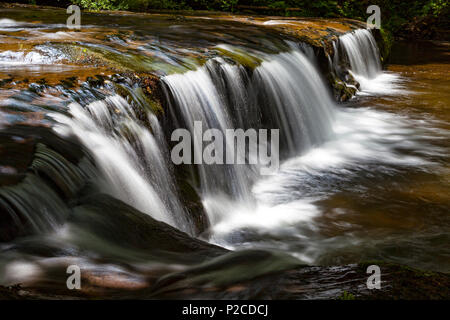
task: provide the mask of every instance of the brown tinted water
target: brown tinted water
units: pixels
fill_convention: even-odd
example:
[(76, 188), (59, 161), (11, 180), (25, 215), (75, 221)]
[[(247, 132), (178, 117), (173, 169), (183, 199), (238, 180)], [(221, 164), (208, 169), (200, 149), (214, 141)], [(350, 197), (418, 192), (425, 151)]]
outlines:
[[(253, 246), (267, 248), (285, 249), (291, 253), (307, 253), (313, 264), (337, 265), (372, 259), (380, 259), (402, 263), (430, 270), (450, 271), (449, 233), (450, 223), (450, 187), (449, 150), (450, 111), (449, 45), (445, 43), (395, 43), (388, 71), (401, 75), (403, 94), (360, 96), (340, 108), (344, 109), (369, 108), (404, 118), (409, 131), (405, 135), (405, 143), (395, 147), (399, 156), (417, 156), (427, 161), (427, 165), (403, 165), (383, 162), (383, 157), (345, 168), (345, 172), (331, 172), (310, 178), (308, 185), (298, 184), (292, 187), (295, 192), (325, 195), (316, 203), (321, 213), (315, 217), (313, 227), (300, 223), (296, 225), (303, 237), (299, 238), (288, 234), (252, 234), (252, 230), (241, 230), (236, 247)], [(287, 49), (283, 41), (286, 37), (245, 18), (242, 24), (223, 16), (221, 22), (198, 17), (187, 18), (169, 15), (153, 16), (150, 20), (147, 16), (114, 14), (108, 15), (86, 14), (83, 21), (88, 25), (80, 32), (56, 33), (67, 29), (59, 24), (67, 18), (64, 11), (43, 11), (39, 13), (12, 9), (6, 16), (11, 19), (44, 25), (2, 31), (0, 45), (1, 51), (15, 51), (30, 50), (31, 45), (47, 45), (53, 48), (70, 47), (76, 58), (69, 65), (11, 66), (0, 66), (0, 79), (5, 82), (0, 92), (1, 101), (0, 126), (16, 123), (31, 125), (42, 124), (51, 125), (45, 114), (49, 111), (60, 111), (67, 102), (82, 97), (73, 91), (51, 90), (41, 95), (23, 91), (29, 84), (45, 78), (50, 86), (74, 76), (79, 84), (89, 76), (112, 73), (110, 66), (121, 70), (144, 70), (157, 72), (162, 75), (194, 69), (212, 55), (220, 54), (215, 45), (223, 43), (234, 45), (247, 52), (276, 53)], [(95, 261), (99, 270), (109, 270), (104, 263), (122, 264), (139, 274), (133, 263), (145, 270), (151, 260), (161, 258), (147, 256), (129, 246), (127, 242), (117, 238), (117, 234), (130, 235), (121, 225), (113, 225), (110, 230), (100, 230), (98, 238), (75, 228), (76, 240), (64, 239), (65, 229), (55, 239), (42, 237), (20, 239), (17, 246), (6, 244), (0, 265), (18, 261), (32, 261), (46, 268), (45, 260), (58, 256), (64, 260), (73, 257)], [(98, 55), (111, 63), (106, 66), (85, 67), (84, 53), (91, 56)], [(232, 56), (237, 62), (257, 65), (260, 61), (250, 55)], [(16, 129), (2, 146), (27, 141), (18, 139)], [(104, 231), (123, 246), (100, 240)], [(9, 164), (0, 168), (5, 173), (13, 171), (14, 161), (7, 159)], [(84, 88), (88, 102), (92, 102), (91, 92), (101, 95), (92, 88)], [(13, 156), (21, 158), (21, 152), (29, 147), (24, 143)], [(176, 268), (169, 264), (155, 268)], [(14, 103), (7, 99), (15, 95)], [(20, 163), (24, 172), (27, 165)], [(100, 219), (102, 226), (109, 225)]]
[[(414, 119), (416, 128), (424, 127), (432, 127), (432, 140), (424, 138), (425, 143), (441, 148), (438, 154), (421, 154), (424, 158), (438, 165), (432, 170), (424, 170), (420, 167), (399, 168), (391, 167), (374, 167), (361, 173), (358, 177), (340, 185), (340, 190), (321, 203), (325, 213), (320, 219), (321, 233), (329, 240), (334, 239), (334, 243), (326, 244), (332, 247), (342, 240), (342, 247), (333, 254), (325, 253), (321, 263), (335, 263), (369, 259), (380, 259), (394, 261), (431, 270), (450, 271), (450, 142), (448, 132), (450, 126), (450, 44), (426, 42), (409, 43), (399, 42), (394, 45), (388, 70), (398, 74), (402, 77), (404, 89), (409, 93), (390, 96), (357, 97), (353, 107), (370, 107)], [(405, 145), (404, 150), (398, 150), (404, 154), (413, 154), (421, 150), (411, 150)]]

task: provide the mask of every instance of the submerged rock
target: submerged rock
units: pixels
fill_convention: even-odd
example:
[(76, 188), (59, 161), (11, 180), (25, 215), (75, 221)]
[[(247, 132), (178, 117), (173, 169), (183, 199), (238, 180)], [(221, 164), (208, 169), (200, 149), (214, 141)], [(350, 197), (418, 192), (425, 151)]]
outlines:
[[(4, 287), (0, 286), (0, 298), (8, 300), (19, 299), (71, 299), (75, 297), (85, 299), (91, 298), (114, 299), (238, 299), (264, 300), (271, 299), (296, 300), (327, 299), (332, 300), (445, 300), (450, 299), (450, 275), (437, 272), (426, 272), (396, 264), (381, 261), (341, 266), (304, 266), (298, 265), (288, 257), (267, 251), (251, 250), (229, 253), (184, 271), (157, 277), (152, 283), (140, 288), (124, 291), (117, 288), (100, 288), (111, 282), (106, 278), (97, 283), (98, 287), (91, 294), (70, 291), (50, 292), (45, 288), (25, 288), (20, 286)], [(379, 265), (381, 272), (381, 289), (368, 289), (366, 268), (372, 264)], [(110, 277), (116, 281), (121, 279), (110, 272)], [(130, 285), (133, 279), (129, 279)]]
[(87, 192), (86, 196), (82, 197), (76, 207), (70, 221), (87, 232), (91, 232), (97, 236), (125, 247), (138, 249), (150, 253), (158, 254), (163, 258), (166, 252), (170, 257), (176, 254), (179, 259), (185, 255), (187, 260), (201, 261), (205, 258), (215, 257), (222, 254), (228, 250), (191, 237), (185, 233), (157, 220), (110, 196), (91, 192)]

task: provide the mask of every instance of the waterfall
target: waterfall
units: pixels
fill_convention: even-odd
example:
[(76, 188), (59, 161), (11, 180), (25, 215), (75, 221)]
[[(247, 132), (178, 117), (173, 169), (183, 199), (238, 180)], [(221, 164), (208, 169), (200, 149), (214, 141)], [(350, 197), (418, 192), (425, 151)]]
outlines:
[[(281, 160), (286, 160), (306, 153), (334, 137), (334, 120), (336, 112), (332, 99), (314, 61), (314, 53), (308, 45), (286, 42), (282, 53), (272, 54), (252, 51), (253, 63), (245, 65), (228, 58), (212, 58), (196, 69), (180, 74), (172, 74), (162, 78), (162, 86), (168, 105), (167, 115), (174, 128), (186, 128), (194, 134), (194, 121), (200, 121), (204, 129), (214, 129), (224, 133), (228, 129), (279, 129)], [(66, 114), (52, 112), (51, 117), (56, 120), (55, 131), (63, 137), (75, 136), (93, 158), (95, 169), (81, 173), (84, 179), (94, 182), (98, 189), (154, 217), (191, 234), (193, 228), (178, 191), (169, 157), (168, 139), (154, 114), (140, 104), (138, 113), (134, 104), (117, 95), (111, 95), (102, 99), (82, 105), (74, 102), (69, 105)], [(221, 216), (228, 214), (225, 209), (238, 203), (254, 209), (261, 200), (256, 197), (253, 188), (260, 181), (259, 164), (201, 165), (193, 166), (193, 179), (197, 184), (208, 215), (213, 224)], [(366, 75), (379, 69), (378, 54), (373, 38), (368, 30), (358, 30), (341, 37), (339, 43), (349, 60), (353, 71)], [(42, 230), (47, 227), (29, 215), (29, 209), (23, 208), (22, 216), (27, 216), (35, 229)], [(2, 197), (10, 203), (16, 202), (17, 197), (13, 191), (5, 191)], [(47, 218), (51, 226), (64, 219), (64, 215)], [(248, 149), (245, 158), (255, 157), (256, 150)], [(133, 101), (139, 98), (133, 90), (128, 90)], [(234, 148), (234, 141), (224, 141), (230, 148)], [(203, 142), (193, 151), (202, 152)], [(23, 192), (36, 192), (25, 185)], [(232, 53), (234, 47), (227, 44), (226, 49)], [(367, 57), (370, 63), (365, 64), (362, 57)], [(68, 211), (64, 208), (49, 211)], [(70, 185), (65, 181), (64, 189)]]
[(312, 63), (303, 52), (297, 49), (292, 49), (292, 51), (279, 54), (271, 57), (262, 63), (255, 71), (255, 96), (259, 97), (258, 105), (266, 108), (269, 112), (269, 116), (275, 127), (281, 130), (281, 136), (286, 140), (288, 151), (288, 156), (294, 156), (322, 143), (332, 136), (333, 103), (326, 87), (320, 75)]
[[(176, 192), (176, 188), (167, 164), (170, 160), (165, 157), (167, 153), (148, 128), (141, 124), (132, 107), (128, 102), (118, 95), (114, 95), (91, 103), (84, 107), (77, 103), (72, 103), (67, 107), (70, 117), (57, 113), (51, 116), (58, 122), (54, 129), (62, 136), (75, 135), (92, 155), (100, 173), (96, 183), (100, 185), (100, 189), (158, 220), (165, 222), (182, 230), (191, 233), (191, 229), (182, 205)], [(148, 119), (156, 136), (163, 134), (162, 133), (153, 114), (149, 114)]]
[[(312, 62), (299, 47), (291, 43), (289, 51), (277, 54), (264, 56), (262, 63), (253, 70), (249, 71), (240, 65), (235, 65), (218, 58), (211, 60), (196, 70), (164, 77), (163, 81), (166, 98), (169, 102), (172, 120), (175, 126), (187, 128), (190, 132), (194, 132), (194, 121), (201, 121), (204, 128), (217, 129), (223, 132), (227, 129), (236, 128), (275, 128), (280, 130), (280, 143), (283, 148), (283, 154), (285, 158), (301, 154), (331, 138), (333, 134), (332, 124), (334, 111), (333, 102), (324, 82)], [(233, 204), (239, 202), (250, 208), (255, 200), (251, 189), (255, 181), (259, 179), (254, 165), (198, 165), (197, 169), (199, 174), (200, 187), (207, 212), (212, 223), (224, 216)]]
[(345, 56), (346, 56), (350, 64), (350, 70), (355, 74), (369, 79), (374, 78), (381, 73), (382, 68), (381, 67), (379, 52), (376, 42), (370, 31), (365, 29), (359, 29), (339, 37), (339, 43)]
[(358, 95), (389, 95), (407, 93), (402, 84), (402, 78), (397, 74), (387, 71), (383, 71), (381, 65), (379, 52), (377, 44), (371, 32), (365, 29), (359, 29), (339, 37), (337, 44), (333, 43), (335, 51), (333, 59), (333, 67), (339, 72), (340, 64), (344, 61), (348, 62), (350, 71), (355, 79), (360, 85)]
[[(190, 132), (194, 132), (194, 121), (201, 121), (204, 129), (217, 129), (224, 133), (226, 129), (234, 129), (234, 122), (231, 116), (231, 111), (226, 100), (227, 94), (226, 90), (230, 90), (230, 100), (239, 102), (244, 107), (247, 96), (241, 75), (242, 70), (238, 67), (227, 64), (221, 59), (216, 59), (207, 62), (204, 66), (195, 71), (190, 71), (184, 74), (176, 74), (168, 76), (163, 79), (175, 102), (173, 114), (178, 114), (182, 117), (175, 116), (175, 120), (182, 123)], [(243, 200), (250, 198), (249, 190), (252, 173), (250, 169), (240, 165), (204, 165), (199, 167), (200, 184), (203, 194), (225, 192), (234, 197)], [(245, 123), (245, 115), (256, 117), (244, 112), (239, 114), (241, 118), (238, 122)], [(195, 150), (203, 150), (200, 145)]]

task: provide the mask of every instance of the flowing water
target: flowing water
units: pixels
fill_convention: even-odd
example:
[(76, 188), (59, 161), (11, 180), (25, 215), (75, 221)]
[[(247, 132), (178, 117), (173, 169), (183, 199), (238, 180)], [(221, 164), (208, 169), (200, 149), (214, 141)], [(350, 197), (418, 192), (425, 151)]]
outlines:
[[(307, 263), (333, 264), (368, 259), (385, 259), (448, 272), (448, 215), (448, 184), (446, 163), (448, 155), (448, 128), (445, 121), (445, 107), (437, 114), (409, 115), (397, 109), (397, 102), (407, 100), (409, 105), (416, 103), (418, 92), (410, 89), (412, 81), (400, 73), (382, 71), (376, 54), (376, 47), (366, 48), (372, 45), (367, 31), (358, 31), (350, 41), (351, 34), (342, 36), (340, 44), (349, 56), (353, 50), (360, 55), (370, 50), (374, 55), (366, 55), (366, 64), (372, 73), (362, 68), (358, 59), (350, 60), (351, 71), (362, 85), (357, 97), (344, 108), (333, 105), (334, 117), (332, 136), (316, 147), (304, 150), (298, 149), (299, 156), (288, 158), (277, 175), (257, 181), (252, 188), (257, 206), (240, 205), (230, 214), (229, 207), (222, 204), (215, 207), (226, 208), (221, 220), (213, 227), (217, 243), (234, 247), (258, 247), (283, 249)], [(437, 101), (443, 106), (448, 101), (443, 91), (435, 92)], [(416, 192), (422, 188), (428, 189), (429, 194), (418, 196)], [(433, 254), (424, 249), (425, 243), (434, 246)], [(383, 107), (378, 104), (381, 96), (384, 100)], [(428, 214), (435, 223), (429, 225)], [(386, 104), (391, 105), (390, 109), (384, 108)], [(443, 228), (434, 228), (441, 223)], [(436, 84), (441, 88), (447, 84)]]
[[(170, 132), (175, 128), (185, 128), (194, 134), (194, 121), (200, 121), (204, 129), (280, 129), (280, 171), (268, 176), (260, 176), (259, 165), (195, 165), (184, 168), (203, 205), (210, 226), (201, 236), (212, 243), (235, 250), (260, 248), (284, 252), (307, 264), (336, 265), (371, 259), (392, 261), (432, 270), (449, 271), (449, 130), (449, 52), (447, 43), (396, 44), (388, 70), (382, 70), (376, 43), (369, 31), (359, 29), (341, 36), (335, 43), (336, 53), (331, 62), (347, 61), (350, 72), (361, 85), (357, 95), (347, 103), (335, 103), (311, 47), (255, 25), (198, 18), (186, 21), (171, 17), (160, 17), (149, 20), (127, 16), (104, 15), (103, 27), (98, 26), (98, 15), (89, 15), (81, 37), (59, 25), (60, 16), (46, 13), (46, 24), (33, 22), (17, 9), (0, 21), (1, 42), (0, 71), (3, 86), (0, 90), (1, 156), (2, 187), (0, 191), (1, 223), (13, 226), (1, 231), (0, 284), (51, 282), (45, 274), (68, 263), (77, 263), (94, 272), (122, 274), (128, 287), (143, 285), (141, 276), (154, 272), (163, 274), (179, 269), (182, 263), (164, 255), (157, 257), (143, 248), (126, 246), (137, 225), (116, 223), (108, 215), (113, 211), (128, 217), (129, 212), (120, 205), (114, 207), (115, 199), (195, 237), (198, 232), (179, 185), (179, 170), (170, 161)], [(102, 66), (91, 68), (69, 63), (73, 51), (98, 55), (135, 72), (152, 72), (160, 75), (165, 111), (162, 117), (129, 78), (113, 76)], [(83, 78), (76, 86), (65, 86), (67, 75)], [(32, 39), (37, 46), (17, 45), (13, 39)], [(103, 71), (102, 84), (86, 78)], [(255, 157), (255, 151), (249, 149), (246, 158)], [(119, 92), (127, 91), (126, 100)], [(119, 22), (121, 33), (114, 29)]]

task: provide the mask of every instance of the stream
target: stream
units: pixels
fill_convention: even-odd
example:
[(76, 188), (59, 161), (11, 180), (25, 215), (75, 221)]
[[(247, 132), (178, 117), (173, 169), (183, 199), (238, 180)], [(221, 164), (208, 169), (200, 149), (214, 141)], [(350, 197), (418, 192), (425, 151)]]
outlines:
[[(331, 69), (340, 67), (341, 58), (348, 62), (348, 72), (361, 84), (354, 97), (344, 102), (336, 102), (312, 46), (268, 28), (281, 21), (220, 17), (182, 17), (166, 15), (85, 14), (81, 32), (65, 29), (65, 12), (48, 10), (33, 12), (22, 9), (5, 9), (0, 19), (0, 285), (17, 285), (55, 289), (65, 276), (66, 265), (77, 264), (89, 274), (89, 281), (121, 289), (146, 288), (148, 280), (195, 266), (204, 260), (151, 249), (166, 240), (156, 240), (148, 247), (138, 235), (146, 220), (135, 218), (143, 214), (194, 237), (233, 251), (260, 250), (278, 253), (282, 262), (252, 270), (229, 269), (229, 274), (275, 271), (282, 263), (330, 266), (377, 259), (433, 271), (450, 272), (450, 170), (449, 166), (450, 148), (450, 49), (448, 42), (395, 42), (386, 69), (382, 68), (377, 44), (370, 31), (353, 26), (334, 38), (335, 54), (330, 60)], [(260, 175), (260, 164), (218, 165), (172, 165), (170, 155), (173, 144), (169, 137), (175, 128), (185, 128), (193, 134), (196, 120), (206, 129), (280, 129), (280, 169), (271, 175)], [(161, 106), (148, 98), (136, 81), (144, 81), (143, 73), (155, 75), (159, 80)], [(256, 155), (249, 149), (248, 158)]]

